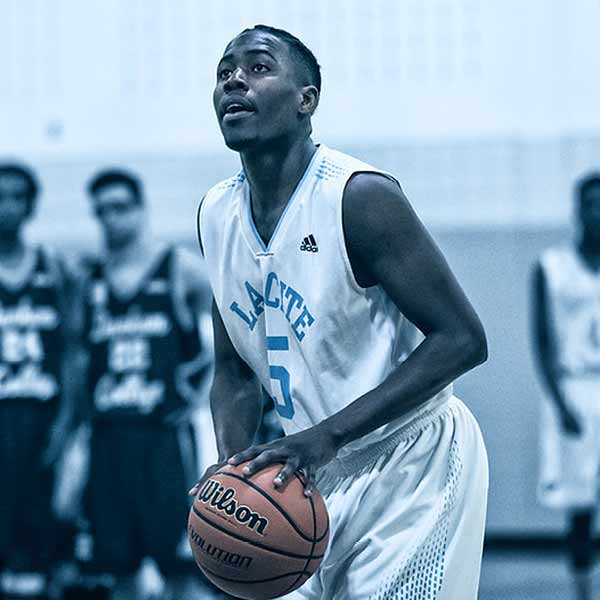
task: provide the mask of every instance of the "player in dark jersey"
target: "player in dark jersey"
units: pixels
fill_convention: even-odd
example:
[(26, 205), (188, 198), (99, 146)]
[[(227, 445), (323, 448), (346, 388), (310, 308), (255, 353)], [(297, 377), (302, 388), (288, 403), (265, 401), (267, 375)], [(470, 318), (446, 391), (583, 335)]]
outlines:
[(136, 598), (135, 574), (146, 556), (155, 560), (174, 598), (182, 598), (190, 582), (182, 575), (180, 553), (188, 549), (185, 531), (187, 516), (186, 486), (197, 474), (191, 420), (198, 398), (197, 385), (210, 366), (209, 355), (201, 348), (196, 318), (208, 308), (209, 292), (196, 257), (182, 248), (158, 243), (149, 233), (141, 181), (134, 175), (119, 169), (98, 173), (88, 185), (93, 211), (100, 226), (104, 243), (104, 256), (90, 261), (84, 300), (83, 338), (89, 361), (86, 378), (90, 402), (89, 419), (91, 424), (90, 471), (86, 504), (93, 544), (93, 568), (117, 577), (114, 598)]
[(54, 483), (54, 466), (62, 450), (62, 443), (72, 422), (71, 401), (65, 375), (71, 356), (69, 310), (71, 279), (62, 260), (47, 249), (25, 243), (22, 234), (24, 226), (33, 215), (38, 194), (38, 185), (32, 172), (24, 166), (15, 164), (0, 164), (0, 479), (3, 483), (0, 498), (0, 596), (11, 598), (42, 598), (46, 592), (48, 574), (54, 554), (55, 522), (52, 516), (51, 505)]

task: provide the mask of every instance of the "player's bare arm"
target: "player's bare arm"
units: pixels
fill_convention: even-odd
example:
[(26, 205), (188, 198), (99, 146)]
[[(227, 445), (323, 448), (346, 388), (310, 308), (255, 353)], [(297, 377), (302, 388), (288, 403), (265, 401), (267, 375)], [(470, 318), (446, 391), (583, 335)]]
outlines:
[(190, 318), (195, 319), (199, 314), (210, 313), (211, 308), (212, 296), (209, 282), (201, 266), (199, 257), (194, 253), (185, 248), (177, 248), (177, 280), (176, 285), (180, 285), (187, 309), (188, 309)]
[(80, 320), (81, 294), (80, 289), (80, 274), (76, 268), (66, 263), (61, 257), (56, 257), (56, 263), (60, 274), (61, 286), (59, 291), (63, 324), (62, 331), (64, 348), (61, 363), (61, 385), (62, 391), (59, 411), (51, 432), (44, 458), (44, 463), (48, 465), (52, 464), (60, 457), (69, 434), (77, 425), (79, 420), (78, 405), (83, 401), (83, 378), (84, 358), (81, 353), (80, 334), (81, 325)]
[[(253, 371), (241, 358), (235, 349), (228, 335), (214, 301), (212, 307), (215, 354), (214, 376), (210, 394), (210, 402), (218, 453), (218, 464), (209, 468), (202, 479), (211, 473), (215, 467), (222, 464), (230, 457), (249, 447), (252, 443), (260, 423), (262, 407), (260, 387), (258, 380)], [(199, 490), (199, 482), (188, 493), (193, 496)]]
[(556, 337), (549, 316), (547, 286), (544, 272), (539, 262), (534, 269), (532, 283), (532, 313), (531, 317), (533, 329), (533, 341), (537, 363), (542, 379), (558, 409), (564, 431), (578, 436), (581, 432), (581, 427), (575, 415), (568, 409), (559, 384), (559, 371), (557, 361), (557, 352)]
[(418, 407), (459, 376), (484, 361), (487, 356), (486, 338), (480, 321), (439, 250), (396, 183), (379, 174), (365, 173), (354, 176), (348, 183), (343, 199), (343, 215), (347, 249), (355, 279), (362, 288), (380, 284), (402, 313), (416, 325), (426, 337), (407, 359), (379, 386), (356, 400), (341, 411), (312, 428), (262, 447), (251, 448), (231, 458), (231, 462), (238, 463), (251, 459), (245, 471), (250, 474), (273, 462), (286, 462), (274, 484), (282, 486), (296, 469), (305, 469), (311, 479), (315, 469), (333, 458), (341, 447)]
[[(175, 308), (178, 320), (188, 330), (194, 330), (200, 336), (199, 323), (203, 315), (209, 315), (212, 297), (208, 280), (201, 265), (198, 256), (185, 248), (175, 247), (175, 254), (174, 292), (175, 300)], [(187, 406), (177, 409), (166, 415), (165, 420), (167, 424), (175, 426), (188, 421), (192, 413), (197, 409), (202, 395), (195, 390), (190, 395), (191, 402)], [(211, 366), (211, 356), (206, 353), (205, 360), (199, 368), (198, 376), (205, 373)]]

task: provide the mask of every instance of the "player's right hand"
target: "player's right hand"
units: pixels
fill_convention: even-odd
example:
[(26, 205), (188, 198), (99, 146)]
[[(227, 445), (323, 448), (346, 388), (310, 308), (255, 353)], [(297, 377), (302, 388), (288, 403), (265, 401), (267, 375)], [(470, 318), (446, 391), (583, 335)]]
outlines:
[(582, 427), (578, 419), (573, 412), (565, 408), (561, 412), (561, 424), (564, 432), (569, 435), (576, 436), (580, 436), (582, 433)]

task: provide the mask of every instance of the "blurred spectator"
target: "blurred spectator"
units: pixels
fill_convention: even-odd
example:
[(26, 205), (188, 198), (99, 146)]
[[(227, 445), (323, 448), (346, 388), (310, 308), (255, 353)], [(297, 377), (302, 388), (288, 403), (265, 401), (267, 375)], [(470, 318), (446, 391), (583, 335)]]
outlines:
[(33, 172), (23, 165), (0, 163), (0, 476), (3, 486), (0, 503), (0, 594), (7, 598), (45, 598), (49, 571), (55, 551), (56, 525), (51, 509), (54, 484), (54, 466), (61, 453), (66, 435), (72, 423), (72, 393), (68, 368), (72, 361), (72, 325), (70, 321), (72, 280), (63, 260), (47, 248), (26, 243), (23, 238), (23, 227), (34, 216), (39, 187)]
[[(191, 419), (200, 399), (198, 387), (210, 368), (211, 356), (201, 345), (197, 327), (198, 316), (209, 311), (210, 296), (199, 259), (183, 248), (158, 243), (149, 232), (143, 186), (135, 175), (122, 170), (107, 170), (96, 175), (87, 188), (104, 243), (103, 255), (87, 260), (83, 300), (82, 331), (88, 367), (86, 372), (91, 430), (89, 481), (85, 500), (91, 538), (91, 570), (115, 576), (114, 598), (136, 598), (151, 594), (183, 600), (191, 594), (201, 598), (197, 582), (191, 580), (185, 554), (189, 551), (185, 529), (189, 506), (185, 493), (198, 473)], [(152, 565), (157, 565), (164, 580), (142, 575), (152, 572)], [(147, 585), (139, 586), (139, 572)], [(200, 571), (194, 570), (195, 579), (200, 580)]]
[(598, 478), (600, 463), (600, 306), (600, 174), (591, 174), (578, 183), (576, 197), (577, 238), (560, 246), (549, 248), (542, 255), (534, 271), (533, 303), (534, 344), (541, 378), (547, 389), (550, 402), (543, 402), (541, 423), (542, 447), (540, 498), (545, 505), (567, 511), (569, 518), (567, 542), (578, 600), (591, 600), (592, 532), (593, 516), (598, 499)]

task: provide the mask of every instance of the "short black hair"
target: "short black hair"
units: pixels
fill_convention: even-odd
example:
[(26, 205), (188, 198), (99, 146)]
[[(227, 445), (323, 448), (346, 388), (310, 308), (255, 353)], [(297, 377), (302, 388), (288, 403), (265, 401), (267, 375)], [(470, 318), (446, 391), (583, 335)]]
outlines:
[(130, 172), (122, 169), (113, 168), (100, 171), (89, 181), (87, 188), (88, 193), (93, 197), (104, 188), (112, 185), (119, 184), (127, 186), (138, 204), (143, 204), (143, 187), (141, 181), (137, 176)]
[(315, 86), (320, 93), (322, 83), (321, 72), (321, 68), (316, 58), (310, 49), (297, 37), (285, 30), (262, 24), (258, 24), (251, 28), (245, 29), (241, 34), (255, 30), (262, 31), (270, 34), (287, 44), (294, 58), (306, 68), (310, 77), (310, 84)]
[(37, 179), (34, 174), (32, 169), (24, 165), (14, 162), (16, 163), (0, 163), (0, 176), (5, 175), (10, 175), (22, 178), (25, 182), (27, 187), (26, 194), (27, 201), (29, 202), (29, 212), (31, 213), (40, 191), (40, 186)]

